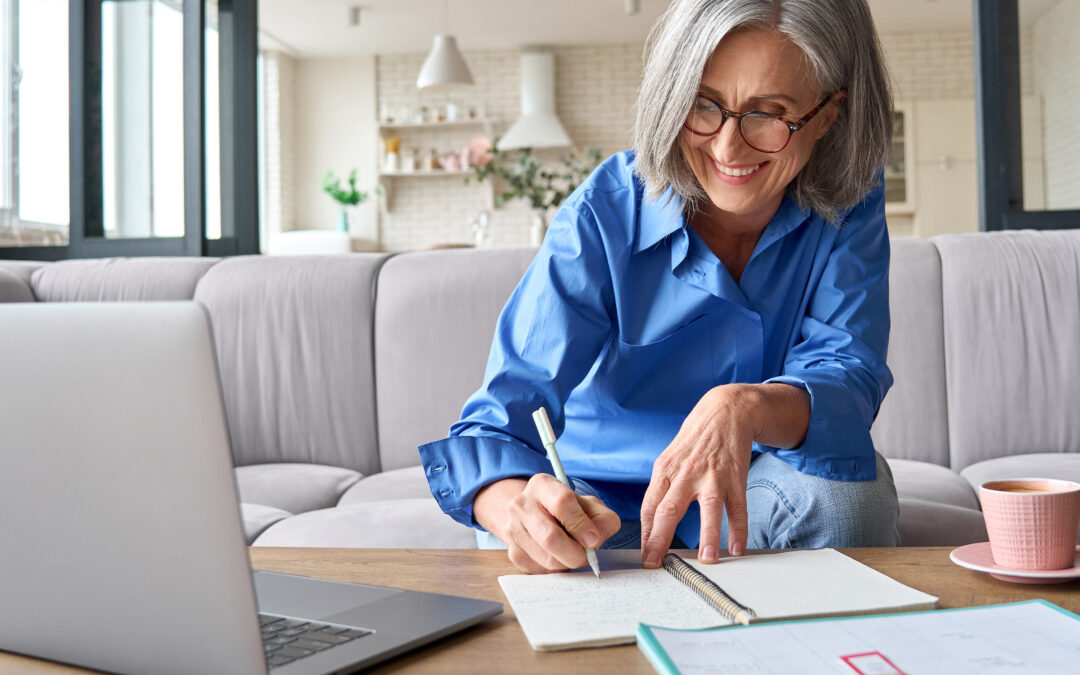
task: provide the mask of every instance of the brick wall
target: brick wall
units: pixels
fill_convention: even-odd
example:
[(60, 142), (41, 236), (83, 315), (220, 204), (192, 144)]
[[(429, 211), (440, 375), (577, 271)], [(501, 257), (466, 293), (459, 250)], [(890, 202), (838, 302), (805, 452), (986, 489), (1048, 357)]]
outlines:
[(293, 229), (296, 218), (296, 210), (294, 190), (295, 146), (296, 133), (295, 122), (295, 98), (296, 60), (283, 52), (268, 51), (263, 53), (263, 70), (265, 105), (264, 109), (266, 129), (271, 130), (266, 134), (265, 145), (261, 150), (265, 169), (265, 194), (261, 196), (265, 206), (265, 230), (269, 236)]
[(972, 37), (969, 31), (954, 32), (924, 33), (882, 33), (880, 36), (893, 84), (895, 99), (908, 101), (923, 99), (974, 98), (974, 77)]
[(1035, 90), (1042, 99), (1046, 205), (1048, 209), (1080, 209), (1080, 135), (1076, 131), (1076, 120), (1080, 110), (1080, 84), (1077, 66), (1080, 62), (1080, 4), (1074, 0), (1062, 0), (1031, 26), (1029, 63)]
[[(417, 248), (443, 243), (472, 243), (471, 223), (480, 211), (489, 210), (490, 244), (504, 246), (528, 244), (530, 215), (526, 204), (518, 200), (493, 209), (491, 183), (465, 183), (461, 175), (417, 178), (387, 178), (390, 191), (381, 214), (380, 226), (382, 246), (390, 250)], [(641, 47), (637, 45), (560, 47), (555, 50), (556, 103), (558, 115), (578, 148), (594, 145), (602, 146), (605, 156), (629, 147), (633, 120), (632, 111), (641, 74)], [(520, 52), (516, 50), (479, 50), (462, 52), (474, 76), (475, 86), (451, 95), (419, 93), (414, 84), (425, 54), (379, 56), (376, 61), (378, 108), (385, 104), (395, 111), (402, 106), (443, 106), (451, 99), (461, 110), (471, 106), (482, 110), (492, 122), (490, 133), (498, 137), (516, 120), (520, 109)], [(481, 126), (463, 128), (401, 131), (402, 146), (442, 152), (461, 147), (472, 136), (486, 132)], [(547, 151), (541, 157), (552, 160), (564, 151)]]

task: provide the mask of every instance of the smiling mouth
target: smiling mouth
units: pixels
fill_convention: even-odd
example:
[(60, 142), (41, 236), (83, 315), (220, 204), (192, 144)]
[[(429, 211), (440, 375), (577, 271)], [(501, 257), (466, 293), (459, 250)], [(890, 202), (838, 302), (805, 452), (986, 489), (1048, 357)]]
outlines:
[(741, 177), (750, 175), (758, 171), (765, 163), (761, 163), (753, 165), (738, 167), (730, 167), (722, 164), (710, 158), (710, 160), (717, 171), (722, 174), (733, 177)]

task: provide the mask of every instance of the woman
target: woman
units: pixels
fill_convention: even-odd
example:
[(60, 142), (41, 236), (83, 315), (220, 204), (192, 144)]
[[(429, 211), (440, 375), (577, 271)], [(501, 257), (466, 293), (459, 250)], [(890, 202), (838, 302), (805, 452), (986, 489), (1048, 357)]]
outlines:
[[(897, 498), (888, 467), (874, 449), (868, 431), (892, 379), (885, 362), (888, 333), (888, 239), (880, 174), (890, 140), (891, 101), (877, 37), (865, 0), (675, 0), (652, 31), (636, 117), (635, 150), (608, 158), (560, 209), (542, 247), (501, 314), (482, 387), (469, 400), (447, 439), (419, 447), (433, 492), (448, 515), (477, 528), (481, 547), (508, 546), (510, 560), (527, 573), (583, 567), (585, 547), (641, 547), (645, 567), (656, 567), (670, 546), (697, 547), (702, 562), (716, 562), (722, 543), (736, 556), (746, 548), (896, 545)], [(540, 405), (548, 409), (574, 492), (555, 481), (530, 417)]]

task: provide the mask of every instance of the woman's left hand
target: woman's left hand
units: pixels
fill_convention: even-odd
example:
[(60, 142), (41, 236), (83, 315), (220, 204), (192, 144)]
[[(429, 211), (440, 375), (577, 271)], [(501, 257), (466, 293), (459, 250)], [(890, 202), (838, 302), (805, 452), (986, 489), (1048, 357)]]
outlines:
[(741, 555), (745, 549), (748, 533), (746, 501), (746, 486), (754, 435), (754, 404), (747, 385), (716, 386), (700, 399), (684, 422), (675, 438), (655, 461), (649, 486), (644, 498), (641, 510), (643, 561), (645, 567), (657, 567), (670, 546), (676, 527), (694, 499), (699, 503), (701, 515), (699, 558), (702, 562), (715, 562), (718, 558), (722, 519), (725, 508), (728, 515), (728, 549), (732, 555)]

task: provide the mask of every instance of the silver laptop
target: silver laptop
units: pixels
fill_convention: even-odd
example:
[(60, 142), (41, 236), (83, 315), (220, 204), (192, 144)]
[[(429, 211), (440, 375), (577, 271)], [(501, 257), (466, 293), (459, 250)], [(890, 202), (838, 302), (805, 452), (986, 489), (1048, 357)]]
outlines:
[(501, 603), (251, 571), (240, 518), (224, 410), (207, 315), (197, 303), (131, 303), (0, 303), (0, 600), (0, 649), (107, 671), (130, 673), (307, 673), (350, 672), (479, 622), (502, 611)]

